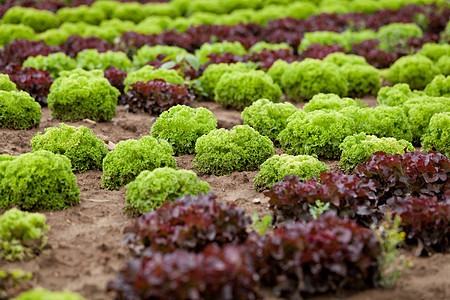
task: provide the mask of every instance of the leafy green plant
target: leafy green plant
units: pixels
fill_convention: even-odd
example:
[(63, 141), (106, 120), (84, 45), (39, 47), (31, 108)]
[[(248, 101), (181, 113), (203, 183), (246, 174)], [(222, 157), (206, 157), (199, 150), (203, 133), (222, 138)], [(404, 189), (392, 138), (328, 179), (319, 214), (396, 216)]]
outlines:
[(306, 32), (303, 37), (299, 46), (298, 51), (300, 52), (305, 50), (311, 45), (315, 43), (322, 45), (326, 45), (328, 46), (333, 45), (336, 43), (340, 45), (344, 45), (345, 43), (344, 37), (341, 33), (329, 31), (316, 31), (312, 32)]
[(0, 156), (0, 209), (6, 209), (12, 204), (24, 210), (37, 210), (52, 211), (65, 209), (79, 203), (79, 190), (76, 184), (76, 176), (72, 173), (70, 160), (66, 156), (55, 154), (44, 150), (40, 150), (35, 152), (23, 154), (16, 157), (4, 154)]
[(321, 215), (325, 212), (330, 209), (330, 202), (327, 202), (325, 203), (320, 200), (315, 200), (315, 204), (314, 205), (308, 204), (309, 212), (313, 219), (318, 219), (320, 215)]
[(356, 125), (356, 132), (364, 132), (370, 135), (374, 135), (378, 137), (392, 137), (398, 139), (404, 139), (408, 141), (412, 141), (413, 137), (412, 129), (408, 121), (408, 119), (402, 107), (391, 107), (380, 105), (373, 108), (367, 107), (363, 108), (355, 107), (346, 107), (339, 111), (342, 114), (353, 119)]
[(23, 212), (15, 208), (13, 208), (0, 215), (0, 259), (5, 259), (11, 261), (29, 259), (35, 257), (44, 250), (48, 240), (47, 236), (44, 234), (51, 228), (45, 224), (46, 220), (45, 215), (38, 213), (33, 213)]
[(171, 145), (174, 151), (175, 155), (190, 154), (194, 153), (195, 149), (195, 144), (198, 138), (203, 135), (208, 133), (217, 127), (217, 118), (208, 110), (201, 107), (196, 109), (183, 105), (177, 105), (162, 113), (152, 126), (151, 131), (151, 136), (168, 141)]
[(435, 150), (442, 153), (448, 157), (450, 157), (450, 112), (449, 112), (435, 114), (430, 120), (429, 125), (424, 134), (421, 138), (421, 143), (423, 148), (427, 150)]
[(104, 73), (102, 70), (85, 70), (81, 68), (76, 68), (76, 69), (65, 71), (63, 71), (60, 73), (58, 78), (54, 80), (54, 85), (56, 86), (60, 85), (63, 79), (75, 75), (90, 78), (97, 78), (95, 77), (101, 78), (105, 78)]
[(322, 31), (306, 32), (300, 44), (298, 49), (299, 53), (305, 50), (313, 44), (317, 44), (325, 46), (332, 46), (336, 44), (343, 47), (347, 52), (351, 51), (353, 43), (359, 43), (365, 40), (372, 39), (376, 39), (376, 33), (372, 30), (363, 30), (356, 32), (349, 30), (342, 32), (326, 31)]
[(92, 3), (91, 7), (102, 10), (105, 14), (107, 18), (108, 19), (112, 19), (112, 16), (116, 8), (117, 9), (120, 5), (121, 7), (121, 3), (119, 2), (107, 0), (99, 0)]
[(93, 7), (89, 7), (86, 5), (82, 5), (75, 7), (66, 7), (62, 8), (57, 11), (57, 16), (65, 22), (73, 22), (71, 23), (83, 22), (88, 24), (97, 25), (103, 20), (106, 19), (106, 15), (101, 9)]
[(348, 84), (348, 88), (347, 95), (350, 97), (360, 97), (368, 95), (376, 95), (381, 86), (381, 78), (378, 70), (370, 65), (352, 65), (348, 64), (341, 67), (341, 71), (345, 74)]
[(112, 18), (116, 18), (122, 20), (126, 20), (131, 21), (135, 23), (138, 23), (145, 19), (148, 16), (145, 10), (143, 9), (142, 4), (135, 2), (130, 2), (128, 3), (122, 3), (116, 7), (112, 13)]
[[(159, 20), (164, 17), (154, 17), (150, 16), (143, 20), (138, 24), (132, 26), (133, 30), (132, 31), (143, 34), (159, 34), (163, 32), (164, 28), (155, 21)], [(129, 22), (127, 21), (121, 21), (124, 22)], [(156, 19), (156, 20), (152, 20), (154, 19), (152, 18)], [(160, 45), (155, 45), (158, 46)]]
[(334, 63), (329, 63), (314, 59), (306, 59), (300, 62), (295, 62), (289, 65), (284, 72), (281, 78), (281, 86), (289, 99), (296, 101), (311, 99), (315, 94), (322, 93), (333, 93), (342, 96), (347, 95), (347, 81), (344, 73)]
[(45, 128), (45, 133), (39, 132), (32, 138), (30, 143), (33, 151), (42, 150), (46, 150), (58, 154), (66, 155), (71, 161), (73, 170), (76, 170), (82, 172), (92, 169), (97, 169), (101, 170), (103, 158), (108, 154), (108, 150), (105, 146), (103, 141), (96, 137), (91, 129), (81, 126), (77, 128), (60, 123), (60, 128), (54, 127)]
[(68, 77), (63, 78), (54, 82), (50, 89), (47, 101), (53, 117), (59, 119), (66, 121), (73, 121), (85, 119), (90, 119), (96, 121), (109, 121), (115, 116), (117, 100), (120, 93), (116, 88), (112, 86), (107, 79), (95, 76), (89, 78), (83, 75), (73, 74)]
[(414, 37), (419, 38), (423, 36), (423, 33), (421, 29), (417, 24), (411, 23), (391, 23), (380, 28), (377, 34), (377, 39), (381, 41), (380, 48), (387, 51), (393, 51), (398, 44), (405, 44), (406, 40)]
[(288, 5), (285, 8), (286, 13), (287, 11), (287, 16), (298, 19), (306, 19), (310, 16), (314, 14), (319, 13), (319, 10), (316, 4), (317, 3), (305, 2), (299, 2), (293, 1), (295, 2), (291, 3), (289, 1), (285, 3)]
[(433, 61), (436, 62), (443, 56), (450, 56), (450, 45), (448, 44), (427, 43), (422, 46), (422, 48), (416, 53), (427, 57)]
[(13, 269), (9, 271), (5, 270), (0, 270), (0, 299), (8, 299), (12, 298), (11, 291), (14, 291), (18, 287), (30, 280), (33, 276), (31, 272), (25, 272), (20, 269)]
[(107, 27), (102, 26), (86, 25), (84, 31), (83, 29), (79, 32), (76, 34), (83, 37), (87, 37), (94, 36), (99, 38), (105, 40), (111, 44), (113, 44), (115, 39), (121, 35), (121, 32), (114, 27), (113, 26)]
[(418, 96), (412, 92), (408, 84), (404, 83), (398, 83), (391, 87), (387, 86), (381, 88), (378, 92), (377, 96), (377, 100), (378, 104), (381, 104), (389, 106), (400, 106), (408, 100)]
[(440, 58), (436, 63), (436, 66), (440, 71), (443, 75), (448, 76), (450, 75), (450, 55), (445, 55), (441, 57)]
[(244, 109), (241, 115), (244, 125), (249, 125), (261, 134), (270, 138), (275, 144), (278, 134), (287, 126), (287, 119), (297, 110), (294, 105), (288, 102), (280, 103), (274, 103), (267, 99), (260, 99), (252, 103), (252, 105)]
[(259, 99), (265, 98), (270, 100), (273, 102), (278, 102), (282, 96), (282, 92), (279, 86), (273, 82), (272, 78), (262, 71), (255, 71), (253, 70), (245, 73), (239, 72), (233, 72), (222, 75), (214, 90), (215, 97), (215, 101), (221, 104), (225, 107), (230, 107), (240, 109), (248, 106)]
[(38, 126), (42, 115), (39, 103), (34, 100), (27, 92), (21, 91), (0, 91), (0, 128), (8, 128), (18, 130), (26, 130)]
[(448, 21), (446, 26), (444, 30), (441, 32), (440, 37), (441, 37), (440, 42), (445, 43), (449, 43), (450, 41), (450, 21)]
[(9, 92), (10, 91), (17, 91), (17, 88), (15, 83), (11, 81), (8, 75), (9, 74), (0, 74), (0, 91), (5, 91)]
[(428, 95), (434, 97), (445, 97), (449, 98), (450, 96), (450, 76), (438, 75), (426, 86), (424, 92)]
[(116, 146), (114, 150), (107, 154), (103, 161), (102, 188), (109, 189), (119, 189), (133, 180), (143, 171), (147, 170), (151, 171), (157, 168), (166, 166), (176, 168), (177, 165), (175, 160), (172, 156), (173, 152), (172, 148), (169, 143), (163, 140), (158, 140), (149, 136), (145, 136), (138, 140), (128, 140), (119, 142)]
[(318, 110), (329, 111), (338, 111), (346, 107), (357, 107), (357, 102), (350, 98), (342, 98), (335, 94), (326, 94), (320, 93), (315, 95), (314, 95), (312, 99), (307, 103), (303, 107), (303, 111), (310, 112)]
[(237, 42), (231, 42), (223, 41), (225, 42), (220, 42), (209, 44), (211, 43), (203, 43), (200, 48), (195, 51), (195, 55), (199, 58), (200, 65), (202, 65), (209, 61), (208, 55), (213, 53), (218, 54), (230, 53), (238, 55), (242, 55), (247, 53), (246, 49), (242, 45), (241, 43)]
[(131, 182), (127, 185), (126, 202), (127, 202), (126, 211), (132, 215), (140, 215), (155, 209), (168, 201), (172, 201), (187, 194), (194, 196), (198, 193), (206, 194), (210, 189), (209, 183), (199, 181), (196, 175), (193, 171), (183, 170), (178, 170), (168, 167), (163, 168), (157, 168), (152, 171), (145, 170), (138, 175), (135, 180)]
[(77, 67), (82, 68), (88, 70), (92, 70), (97, 69), (106, 70), (112, 66), (116, 67), (122, 70), (129, 70), (133, 66), (132, 62), (128, 59), (127, 55), (123, 52), (117, 51), (119, 52), (110, 51), (99, 53), (97, 49), (87, 49), (78, 53), (76, 57)]
[(274, 83), (278, 84), (281, 88), (283, 88), (282, 81), (282, 77), (284, 73), (288, 68), (290, 64), (284, 60), (280, 59), (277, 59), (269, 69), (266, 73), (273, 79)]
[(339, 67), (342, 67), (346, 65), (359, 66), (370, 66), (364, 57), (352, 54), (347, 54), (340, 52), (335, 52), (326, 56), (323, 60), (325, 62), (333, 63)]
[(146, 82), (150, 81), (154, 79), (163, 79), (168, 82), (175, 84), (184, 84), (184, 79), (174, 70), (159, 69), (155, 69), (151, 66), (147, 65), (140, 69), (129, 73), (124, 81), (125, 87), (125, 93), (130, 89), (131, 84), (135, 83), (139, 81)]
[(283, 17), (287, 16), (287, 10), (285, 6), (280, 5), (276, 5), (272, 4), (274, 5), (268, 5), (259, 10), (257, 14), (253, 13), (249, 15), (250, 22), (254, 22), (264, 26), (271, 20), (274, 20)]
[(199, 173), (213, 174), (218, 176), (228, 174), (237, 171), (248, 171), (257, 169), (265, 160), (274, 154), (274, 149), (273, 144), (269, 138), (261, 135), (248, 125), (238, 125), (229, 131), (225, 129), (216, 129), (201, 137), (197, 140), (195, 148), (196, 156), (194, 160), (194, 165), (197, 169)]
[[(128, 21), (116, 19), (105, 19), (100, 23), (100, 27), (113, 28), (118, 32), (122, 34), (126, 32), (134, 31), (137, 32), (139, 31), (133, 29), (137, 28), (136, 24), (131, 21)], [(108, 1), (104, 1), (102, 2), (106, 2)]]
[(245, 63), (239, 63), (231, 64), (221, 63), (219, 64), (210, 64), (205, 70), (201, 76), (195, 82), (194, 86), (197, 91), (197, 93), (209, 99), (214, 99), (214, 90), (223, 75), (228, 73), (235, 72), (249, 72), (252, 68), (251, 66)]
[(264, 41), (261, 41), (256, 43), (247, 51), (251, 54), (252, 53), (256, 53), (261, 52), (264, 50), (274, 50), (287, 49), (293, 51), (292, 47), (289, 44), (285, 43), (278, 43), (276, 44), (268, 43)]
[(419, 97), (413, 98), (404, 103), (403, 108), (407, 116), (409, 125), (411, 129), (413, 136), (413, 145), (420, 145), (420, 140), (422, 136), (426, 131), (429, 125), (429, 123), (434, 114), (446, 112), (450, 112), (450, 98), (442, 97)]
[(13, 300), (63, 300), (61, 299), (68, 300), (87, 300), (78, 294), (68, 291), (55, 291), (55, 292), (40, 288), (38, 289), (32, 289), (28, 291), (22, 293), (18, 296), (12, 299)]
[(34, 31), (31, 27), (21, 24), (0, 24), (0, 45), (6, 45), (8, 44), (12, 41), (16, 39), (24, 39), (31, 40), (35, 36), (35, 32)]
[(299, 180), (306, 180), (320, 175), (321, 173), (328, 172), (328, 169), (325, 164), (312, 156), (304, 155), (295, 156), (285, 154), (281, 155), (275, 155), (265, 161), (260, 167), (260, 172), (254, 177), (254, 183), (258, 190), (263, 190), (267, 188), (271, 188), (274, 184), (282, 180), (287, 175), (295, 175), (301, 179)]
[(435, 76), (440, 74), (440, 71), (430, 59), (424, 56), (415, 54), (417, 55), (404, 56), (397, 60), (389, 69), (386, 75), (386, 79), (393, 84), (400, 83), (407, 83), (411, 89), (423, 89), (428, 83), (432, 81)]
[(268, 229), (272, 227), (272, 215), (270, 214), (265, 215), (265, 216), (260, 218), (257, 212), (255, 210), (252, 217), (252, 219), (253, 225), (259, 235), (265, 235), (268, 230)]
[(339, 167), (345, 171), (352, 171), (358, 164), (363, 163), (367, 159), (371, 157), (372, 153), (379, 151), (382, 151), (386, 153), (399, 154), (405, 154), (405, 149), (410, 152), (415, 150), (413, 146), (410, 142), (403, 140), (397, 140), (394, 138), (378, 138), (372, 135), (368, 135), (363, 132), (346, 137), (339, 147), (342, 151)]
[(302, 110), (301, 113), (292, 115), (288, 121), (286, 128), (279, 134), (278, 139), (282, 148), (290, 154), (299, 155), (315, 155), (330, 158), (336, 158), (340, 156), (339, 144), (348, 136), (355, 133), (355, 123), (352, 118), (346, 116), (338, 112), (315, 111), (305, 114)]
[(149, 46), (145, 45), (139, 49), (133, 57), (133, 61), (135, 65), (139, 66), (143, 66), (148, 62), (154, 61), (158, 56), (162, 54), (166, 56), (172, 56), (183, 55), (189, 53), (184, 49), (179, 47), (173, 46), (169, 46), (161, 45)]
[(175, 6), (174, 6), (170, 3), (150, 3), (142, 5), (142, 9), (145, 11), (146, 15), (153, 16), (168, 16), (172, 18), (180, 16), (181, 14), (180, 10)]
[(32, 27), (36, 32), (42, 32), (48, 29), (55, 28), (59, 26), (60, 22), (59, 18), (51, 12), (46, 10), (40, 10), (32, 8), (27, 8), (18, 6), (14, 6), (6, 11), (7, 12), (3, 15), (2, 22), (4, 23), (17, 24), (21, 24)]
[(398, 246), (404, 242), (405, 238), (405, 233), (400, 229), (401, 219), (397, 214), (393, 219), (391, 214), (389, 211), (385, 216), (385, 220), (381, 223), (376, 231), (377, 236), (379, 240), (381, 248), (381, 254), (378, 260), (381, 277), (380, 282), (381, 286), (388, 288), (391, 288), (395, 286), (402, 273), (404, 273), (408, 267), (412, 266), (409, 260), (399, 254)]
[(44, 41), (46, 45), (52, 45), (56, 46), (61, 44), (67, 41), (67, 40), (71, 34), (61, 29), (50, 29), (38, 34), (34, 37), (38, 40), (40, 40)]
[(191, 77), (197, 76), (196, 73), (200, 73), (199, 69), (200, 65), (198, 59), (195, 55), (188, 53), (180, 54), (177, 55), (173, 54), (165, 57), (162, 61), (164, 62), (160, 68), (165, 69), (170, 69), (175, 68), (179, 75), (187, 79), (192, 79)]
[(68, 56), (61, 52), (57, 52), (59, 53), (54, 53), (47, 56), (38, 55), (34, 57), (28, 57), (23, 64), (23, 67), (32, 67), (38, 69), (49, 71), (52, 78), (57, 78), (62, 71), (72, 70), (76, 68), (76, 60)]

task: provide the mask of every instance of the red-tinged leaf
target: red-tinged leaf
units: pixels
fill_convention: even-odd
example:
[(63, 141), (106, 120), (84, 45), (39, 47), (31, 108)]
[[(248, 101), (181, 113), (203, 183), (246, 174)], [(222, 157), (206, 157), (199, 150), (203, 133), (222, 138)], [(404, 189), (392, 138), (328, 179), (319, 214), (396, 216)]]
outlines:
[[(450, 173), (450, 160), (442, 154), (431, 151), (427, 154), (421, 154), (413, 152), (408, 152), (402, 155), (398, 154), (394, 155), (381, 152), (374, 153), (370, 159), (364, 164), (360, 164), (353, 172), (366, 182), (374, 181), (378, 191), (378, 196), (381, 203), (393, 196), (418, 196), (422, 195), (435, 196), (442, 200), (445, 191), (446, 191), (450, 185), (447, 181)], [(382, 174), (377, 170), (383, 170)]]
[(40, 70), (29, 67), (23, 68), (19, 65), (15, 64), (10, 64), (4, 68), (2, 72), (8, 74), (10, 80), (14, 82), (19, 90), (23, 90), (27, 92), (42, 106), (47, 106), (47, 97), (49, 93), (50, 86), (52, 85), (53, 81), (48, 71)]
[(348, 219), (342, 219), (331, 213), (326, 213), (317, 220), (307, 222), (293, 222), (282, 226), (275, 230), (272, 237), (268, 236), (258, 237), (252, 234), (242, 246), (252, 255), (254, 265), (261, 278), (261, 284), (266, 287), (270, 287), (282, 297), (287, 298), (306, 297), (313, 294), (328, 292), (343, 292), (347, 290), (358, 290), (374, 286), (378, 279), (378, 266), (377, 257), (380, 253), (380, 247), (377, 239), (371, 231), (360, 226), (355, 222)]
[(76, 35), (72, 35), (63, 43), (59, 47), (63, 53), (75, 59), (78, 53), (86, 49), (96, 49), (100, 53), (105, 52), (109, 50), (112, 50), (112, 46), (106, 41), (97, 37), (92, 36), (88, 37), (83, 37)]
[(247, 226), (251, 223), (250, 218), (245, 216), (244, 212), (236, 206), (232, 204), (216, 203), (214, 194), (208, 194), (195, 197), (187, 196), (174, 202), (167, 202), (157, 209), (146, 214), (138, 218), (134, 225), (129, 227), (124, 230), (128, 233), (125, 238), (125, 242), (136, 255), (140, 255), (144, 251), (150, 250), (155, 251), (171, 252), (177, 249), (184, 249), (195, 252), (201, 252), (209, 243), (215, 243), (219, 245), (230, 243), (242, 243), (246, 238), (248, 234), (246, 231)]
[(257, 290), (257, 283), (258, 277), (250, 263), (251, 256), (245, 253), (240, 247), (233, 245), (226, 245), (222, 249), (212, 243), (201, 253), (192, 253), (179, 249), (171, 253), (163, 254), (159, 252), (153, 252), (141, 258), (133, 260), (118, 274), (116, 280), (108, 283), (108, 290), (116, 292), (116, 299), (241, 299), (262, 299)]
[(382, 215), (377, 209), (378, 202), (376, 195), (377, 188), (373, 182), (366, 182), (354, 175), (347, 175), (340, 173), (322, 173), (319, 179), (320, 181), (312, 179), (302, 183), (300, 179), (294, 176), (286, 176), (284, 180), (274, 185), (271, 190), (264, 193), (270, 198), (269, 203), (270, 207), (273, 211), (274, 220), (274, 224), (280, 224), (286, 220), (308, 220), (312, 217), (309, 212), (309, 205), (315, 205), (316, 200), (331, 204), (331, 209), (337, 211), (341, 215), (354, 216), (361, 224), (369, 225)]
[(423, 177), (426, 183), (430, 183), (435, 182), (440, 179), (440, 178), (439, 174), (435, 173), (425, 173), (424, 172)]
[(194, 96), (188, 92), (187, 85), (177, 85), (169, 83), (162, 79), (156, 79), (148, 82), (137, 82), (131, 85), (131, 87), (127, 93), (128, 110), (132, 112), (141, 112), (143, 111), (150, 114), (160, 114), (171, 107), (180, 104), (189, 106), (192, 100), (193, 102)]
[(406, 233), (406, 242), (410, 244), (419, 245), (423, 246), (421, 254), (429, 254), (435, 252), (441, 252), (446, 253), (450, 252), (450, 200), (441, 201), (436, 197), (423, 197), (413, 197), (409, 198), (395, 197), (388, 199), (387, 201), (395, 215), (399, 215), (402, 219), (401, 226)]

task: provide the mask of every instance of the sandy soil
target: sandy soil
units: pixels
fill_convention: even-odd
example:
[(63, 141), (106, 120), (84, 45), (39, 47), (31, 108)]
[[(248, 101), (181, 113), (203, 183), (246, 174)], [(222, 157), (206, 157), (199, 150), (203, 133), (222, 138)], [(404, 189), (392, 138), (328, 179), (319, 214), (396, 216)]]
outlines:
[[(18, 268), (33, 272), (32, 286), (39, 286), (53, 290), (69, 290), (77, 292), (88, 299), (112, 299), (113, 295), (105, 293), (106, 284), (115, 277), (115, 272), (123, 266), (129, 256), (127, 249), (122, 246), (123, 228), (133, 221), (124, 213), (125, 201), (125, 187), (118, 191), (108, 191), (100, 189), (101, 179), (101, 171), (90, 171), (76, 175), (81, 194), (80, 204), (65, 211), (46, 213), (47, 223), (52, 227), (48, 234), (51, 250), (35, 259), (27, 262), (10, 262), (0, 261), (0, 269), (9, 269)], [(397, 288), (392, 290), (369, 290), (353, 295), (347, 299), (448, 299), (450, 295), (450, 256), (438, 254), (428, 258), (412, 258), (414, 265), (399, 281)], [(261, 215), (267, 214), (267, 199), (263, 194), (256, 191), (252, 183), (257, 172), (238, 172), (224, 176), (205, 175), (199, 177), (211, 185), (212, 192), (218, 195), (219, 201), (234, 202), (249, 214), (256, 210)], [(136, 139), (148, 134), (155, 117), (144, 114), (125, 113), (125, 107), (119, 106), (116, 117), (110, 123), (98, 123), (87, 120), (67, 124), (77, 126), (83, 125), (93, 130), (96, 135), (107, 143), (117, 144), (120, 140)], [(26, 131), (17, 131), (0, 129), (0, 154), (18, 155), (30, 151), (29, 141), (37, 132), (51, 126), (57, 126), (60, 121), (52, 119), (48, 108), (42, 108), (43, 116), (39, 128)], [(194, 103), (195, 107), (202, 106), (211, 110), (218, 119), (219, 127), (229, 128), (242, 123), (239, 111), (223, 109), (219, 104), (211, 102)], [(193, 155), (186, 155), (176, 158), (179, 168), (193, 170)], [(337, 161), (324, 161), (332, 171), (337, 171)], [(370, 106), (376, 106), (375, 98), (367, 98), (362, 101)], [(334, 299), (333, 295), (315, 298), (318, 299)], [(268, 294), (267, 299), (277, 299)], [(407, 256), (412, 256), (412, 252), (405, 252)]]

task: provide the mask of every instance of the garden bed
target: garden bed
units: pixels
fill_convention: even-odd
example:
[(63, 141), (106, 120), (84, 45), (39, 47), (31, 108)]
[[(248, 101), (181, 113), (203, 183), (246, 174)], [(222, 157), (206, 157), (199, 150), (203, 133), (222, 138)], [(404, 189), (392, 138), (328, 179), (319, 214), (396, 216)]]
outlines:
[[(53, 290), (69, 290), (77, 292), (88, 299), (113, 299), (113, 294), (106, 293), (107, 282), (115, 279), (115, 272), (121, 269), (130, 256), (128, 249), (122, 245), (124, 235), (122, 230), (134, 220), (125, 213), (125, 196), (126, 188), (122, 187), (118, 192), (100, 189), (102, 171), (91, 171), (76, 173), (77, 181), (81, 194), (80, 204), (63, 211), (53, 212), (44, 212), (47, 218), (47, 224), (52, 228), (48, 233), (51, 250), (30, 261), (22, 262), (0, 262), (0, 269), (11, 269), (18, 268), (32, 272), (34, 276), (29, 284)], [(449, 255), (436, 254), (431, 257), (415, 257), (412, 249), (402, 251), (405, 255), (411, 257), (414, 265), (401, 277), (396, 288), (392, 290), (375, 289), (354, 294), (348, 299), (445, 299), (450, 293), (450, 284), (448, 280), (450, 269)], [(268, 214), (267, 203), (268, 199), (261, 193), (257, 192), (253, 184), (253, 178), (258, 172), (235, 172), (226, 176), (203, 175), (198, 177), (210, 184), (212, 192), (218, 196), (218, 202), (234, 202), (250, 216), (255, 210), (260, 216)], [(136, 139), (148, 134), (156, 115), (126, 113), (124, 106), (118, 106), (116, 115), (111, 122), (99, 123), (88, 120), (66, 124), (76, 126), (84, 125), (89, 128), (111, 148), (121, 140)], [(50, 109), (42, 108), (43, 116), (38, 128), (25, 131), (17, 131), (6, 129), (0, 129), (0, 154), (18, 155), (31, 151), (30, 140), (36, 133), (50, 126), (57, 126), (59, 121), (51, 118)], [(192, 106), (209, 108), (218, 119), (218, 127), (231, 128), (235, 125), (241, 124), (240, 111), (225, 109), (215, 102), (197, 102)], [(193, 166), (194, 155), (184, 155), (176, 158), (179, 169), (195, 170)], [(324, 160), (331, 172), (337, 172), (337, 161)], [(362, 102), (374, 107), (377, 101), (373, 98), (365, 98)], [(266, 299), (276, 299), (272, 294), (266, 293)], [(334, 296), (324, 296), (314, 299), (330, 299)], [(281, 153), (281, 149), (276, 149), (277, 154)]]

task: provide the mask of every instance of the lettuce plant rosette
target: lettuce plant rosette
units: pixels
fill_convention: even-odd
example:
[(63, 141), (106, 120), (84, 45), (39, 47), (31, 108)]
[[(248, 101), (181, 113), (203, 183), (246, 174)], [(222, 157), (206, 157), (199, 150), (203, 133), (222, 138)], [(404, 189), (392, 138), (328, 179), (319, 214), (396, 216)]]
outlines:
[(208, 133), (217, 127), (217, 119), (208, 109), (200, 107), (196, 109), (181, 105), (177, 105), (162, 113), (152, 126), (151, 131), (151, 136), (168, 141), (171, 145), (174, 151), (175, 155), (190, 154), (194, 153), (195, 149), (195, 144), (198, 138), (203, 135)]
[(178, 198), (188, 194), (194, 196), (198, 193), (206, 194), (210, 188), (208, 183), (199, 180), (193, 171), (183, 170), (178, 170), (168, 167), (157, 168), (152, 171), (145, 170), (140, 173), (134, 181), (130, 182), (127, 186), (126, 200), (127, 204), (126, 211), (132, 215), (140, 215), (155, 209), (168, 201), (174, 201)]
[(325, 163), (321, 162), (316, 158), (306, 155), (300, 155), (296, 156), (284, 154), (282, 155), (275, 155), (265, 161), (260, 167), (260, 172), (254, 177), (254, 183), (258, 190), (261, 190), (272, 187), (276, 183), (282, 180), (287, 175), (294, 175), (302, 180), (306, 180), (320, 175), (321, 173), (328, 172), (328, 169)]
[(200, 174), (213, 174), (218, 176), (228, 174), (237, 171), (249, 171), (257, 169), (265, 160), (274, 154), (274, 148), (273, 144), (269, 138), (261, 135), (255, 130), (247, 125), (238, 125), (229, 131), (225, 129), (216, 129), (201, 137), (197, 141), (195, 147), (196, 156), (194, 160), (194, 165)]
[(30, 143), (33, 151), (42, 150), (46, 150), (55, 153), (64, 155), (70, 159), (72, 164), (73, 169), (81, 172), (93, 169), (101, 170), (103, 158), (109, 153), (103, 141), (96, 137), (91, 129), (84, 126), (75, 127), (60, 123), (60, 128), (54, 127), (46, 128), (43, 135), (40, 131), (32, 138)]
[(145, 136), (138, 140), (131, 139), (119, 142), (116, 146), (114, 150), (107, 154), (103, 161), (102, 188), (113, 190), (114, 189), (119, 190), (122, 186), (127, 184), (136, 178), (142, 171), (147, 170), (151, 171), (160, 167), (169, 167), (176, 168), (177, 164), (173, 156), (173, 149), (167, 141), (159, 140), (149, 136)]
[(41, 150), (23, 154), (18, 156), (0, 155), (0, 209), (7, 209), (11, 204), (23, 210), (32, 211), (53, 211), (66, 209), (79, 203), (80, 197), (80, 192), (76, 182), (76, 178), (72, 171), (71, 161), (67, 157), (44, 150)]

